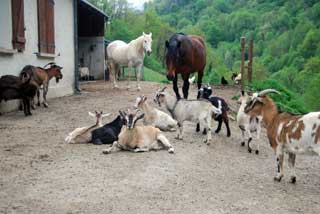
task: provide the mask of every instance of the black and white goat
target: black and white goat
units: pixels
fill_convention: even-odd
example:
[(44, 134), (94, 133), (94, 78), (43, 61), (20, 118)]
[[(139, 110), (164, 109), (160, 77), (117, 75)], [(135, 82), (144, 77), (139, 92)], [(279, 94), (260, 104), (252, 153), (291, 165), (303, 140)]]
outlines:
[(125, 118), (120, 115), (118, 115), (113, 121), (109, 123), (104, 125), (104, 126), (94, 130), (92, 133), (92, 138), (91, 142), (94, 144), (98, 145), (105, 144), (111, 144), (116, 141), (118, 140), (118, 136), (123, 126), (126, 123)]
[[(229, 109), (228, 105), (224, 99), (219, 97), (213, 96), (211, 96), (212, 92), (212, 90), (210, 86), (203, 86), (199, 89), (198, 94), (198, 98), (203, 98), (210, 101), (212, 105), (221, 110), (222, 113), (214, 118), (217, 122), (218, 120), (218, 126), (216, 130), (215, 129), (215, 133), (219, 133), (221, 129), (222, 123), (223, 122), (224, 122), (227, 130), (227, 137), (231, 137), (231, 133), (229, 125), (228, 113), (227, 113)], [(199, 132), (200, 130), (200, 125), (198, 122), (196, 131)], [(204, 135), (206, 132), (206, 130), (204, 130)]]

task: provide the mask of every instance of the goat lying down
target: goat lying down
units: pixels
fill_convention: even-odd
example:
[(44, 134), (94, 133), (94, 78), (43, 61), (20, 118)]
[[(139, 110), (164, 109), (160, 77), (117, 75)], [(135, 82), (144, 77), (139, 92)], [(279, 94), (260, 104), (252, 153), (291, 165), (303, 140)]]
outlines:
[(136, 126), (136, 122), (144, 117), (144, 114), (137, 115), (137, 111), (129, 111), (128, 113), (120, 111), (120, 113), (126, 122), (126, 127), (123, 128), (120, 133), (117, 141), (114, 142), (112, 146), (102, 151), (105, 155), (114, 152), (121, 151), (119, 150), (124, 150), (136, 152), (145, 152), (153, 150), (167, 149), (169, 153), (174, 153), (174, 149), (167, 138), (165, 136), (159, 129), (152, 126)]
[(136, 98), (135, 108), (140, 108), (138, 109), (144, 110), (143, 111), (145, 115), (143, 119), (144, 125), (149, 125), (154, 126), (162, 131), (175, 131), (177, 127), (177, 121), (174, 120), (170, 115), (149, 105), (147, 101), (147, 97), (143, 96), (140, 96)]
[[(241, 146), (244, 146), (246, 141), (246, 134), (248, 138), (247, 146), (248, 148), (248, 152), (251, 153), (252, 151), (250, 144), (252, 140), (252, 133), (256, 131), (256, 139), (258, 140), (260, 139), (261, 127), (261, 117), (251, 116), (250, 115), (245, 113), (245, 107), (247, 103), (247, 101), (251, 99), (243, 90), (237, 102), (240, 106), (237, 115), (237, 124), (240, 130), (241, 130), (242, 136)], [(259, 146), (260, 144), (258, 142), (257, 146), (257, 150), (254, 152), (259, 155)]]
[(89, 114), (89, 116), (96, 118), (96, 123), (93, 125), (89, 127), (85, 127), (77, 128), (75, 130), (68, 134), (69, 135), (65, 138), (65, 142), (68, 143), (74, 144), (79, 143), (77, 144), (84, 143), (88, 143), (91, 141), (92, 135), (92, 131), (100, 127), (102, 127), (102, 119), (110, 115), (110, 113), (104, 115), (102, 111), (100, 112), (95, 111), (95, 114), (90, 112), (88, 112)]
[(112, 144), (113, 142), (118, 140), (118, 136), (121, 131), (122, 128), (125, 123), (125, 119), (120, 115), (118, 115), (116, 119), (109, 123), (104, 125), (103, 127), (98, 128), (93, 131), (92, 132), (92, 138), (91, 142), (94, 144), (98, 145), (105, 144)]
[(181, 99), (177, 100), (175, 96), (170, 95), (169, 93), (165, 92), (166, 87), (156, 93), (155, 102), (159, 104), (159, 106), (164, 105), (166, 108), (178, 122), (179, 131), (177, 133), (177, 137), (175, 138), (182, 140), (183, 138), (182, 134), (183, 132), (183, 121), (197, 122), (198, 123), (207, 130), (207, 137), (204, 142), (210, 145), (212, 137), (211, 134), (211, 121), (213, 116), (221, 115), (221, 110), (212, 105), (209, 101), (205, 100), (189, 100)]
[(262, 120), (267, 129), (267, 135), (271, 146), (276, 154), (277, 162), (277, 173), (274, 179), (280, 182), (283, 176), (283, 171), (284, 153), (288, 154), (289, 167), (291, 170), (291, 177), (290, 181), (294, 183), (296, 182), (295, 167), (296, 154), (311, 154), (320, 155), (320, 112), (313, 112), (303, 115), (294, 115), (286, 112), (278, 113), (277, 107), (273, 101), (266, 95), (269, 93), (280, 93), (273, 89), (267, 89), (258, 93), (254, 93), (250, 102), (245, 106), (245, 112), (250, 115), (255, 116), (262, 117)]

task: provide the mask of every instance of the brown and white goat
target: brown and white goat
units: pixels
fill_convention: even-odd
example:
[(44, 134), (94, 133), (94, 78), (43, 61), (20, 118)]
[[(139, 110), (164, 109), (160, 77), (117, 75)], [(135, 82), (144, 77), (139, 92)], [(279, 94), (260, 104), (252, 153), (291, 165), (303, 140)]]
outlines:
[(285, 112), (278, 112), (277, 107), (273, 101), (266, 95), (269, 93), (279, 93), (278, 91), (271, 89), (267, 89), (257, 93), (253, 94), (252, 98), (245, 108), (245, 112), (253, 116), (261, 116), (264, 124), (267, 130), (267, 135), (271, 146), (276, 154), (277, 160), (277, 166), (278, 168), (277, 173), (274, 179), (280, 182), (283, 176), (283, 171), (284, 153), (288, 153), (289, 168), (291, 169), (291, 182), (296, 183), (295, 164), (296, 154), (313, 154), (320, 155), (320, 112), (312, 112), (302, 115), (295, 115)]
[(122, 128), (117, 141), (114, 142), (112, 146), (102, 151), (105, 155), (114, 152), (121, 151), (119, 150), (124, 150), (136, 152), (145, 152), (153, 150), (167, 149), (169, 153), (174, 153), (174, 149), (173, 147), (163, 133), (159, 129), (152, 126), (136, 126), (136, 122), (144, 117), (144, 114), (137, 115), (137, 111), (130, 111), (127, 113), (119, 111), (121, 116), (125, 119), (126, 123), (126, 127)]
[(103, 126), (102, 121), (103, 118), (109, 116), (110, 114), (111, 113), (105, 114), (104, 115), (102, 111), (100, 112), (95, 111), (95, 113), (88, 112), (91, 117), (95, 117), (96, 119), (96, 123), (93, 125), (89, 127), (85, 127), (77, 128), (75, 130), (68, 134), (69, 135), (65, 138), (65, 142), (68, 143), (74, 144), (79, 143), (77, 144), (83, 143), (87, 143), (91, 141), (92, 135), (92, 131), (93, 131), (98, 128)]

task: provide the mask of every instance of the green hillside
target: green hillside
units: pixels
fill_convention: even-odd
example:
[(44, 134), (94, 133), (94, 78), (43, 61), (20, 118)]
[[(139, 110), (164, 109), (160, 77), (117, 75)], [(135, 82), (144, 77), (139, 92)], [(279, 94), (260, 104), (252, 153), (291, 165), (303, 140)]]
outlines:
[(153, 53), (151, 57), (147, 57), (145, 65), (153, 70), (164, 71), (163, 65), (164, 43), (173, 32), (181, 32), (203, 36), (206, 40), (207, 46), (207, 63), (204, 81), (216, 84), (220, 82), (221, 75), (229, 79), (233, 72), (239, 72), (240, 66), (240, 37), (244, 35), (248, 39), (254, 39), (254, 51), (253, 78), (257, 82), (253, 85), (268, 85), (265, 80), (275, 83), (294, 95), (289, 110), (300, 112), (315, 110), (320, 110), (320, 28), (320, 2), (313, 0), (190, 0), (155, 0), (145, 5), (145, 11), (136, 11), (129, 8), (126, 0), (92, 0), (96, 5), (111, 15), (111, 23), (107, 30), (106, 35), (107, 39), (121, 39), (127, 42), (140, 35), (142, 31), (153, 33)]

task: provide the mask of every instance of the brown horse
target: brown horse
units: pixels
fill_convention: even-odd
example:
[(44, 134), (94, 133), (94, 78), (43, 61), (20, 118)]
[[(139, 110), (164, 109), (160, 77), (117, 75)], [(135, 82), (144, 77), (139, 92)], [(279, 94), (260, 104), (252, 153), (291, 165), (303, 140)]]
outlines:
[[(61, 78), (62, 79), (63, 76), (61, 72), (62, 68), (54, 63), (55, 62), (50, 62), (42, 68), (43, 67), (37, 67), (30, 65), (25, 66), (22, 70), (20, 74), (20, 76), (24, 74), (25, 73), (29, 74), (31, 77), (31, 81), (37, 85), (38, 86), (37, 95), (37, 101), (38, 99), (37, 105), (40, 106), (40, 91), (39, 89), (42, 84), (43, 86), (43, 103), (44, 107), (48, 107), (48, 103), (47, 102), (46, 97), (48, 90), (49, 85), (49, 81), (55, 76), (57, 84)], [(31, 107), (35, 108), (34, 103), (33, 101), (33, 106)], [(49, 69), (45, 67), (50, 66)]]
[(188, 99), (189, 82), (188, 80), (191, 73), (198, 72), (198, 89), (200, 89), (202, 81), (203, 73), (206, 63), (206, 49), (204, 41), (201, 37), (192, 35), (186, 35), (182, 33), (175, 33), (166, 43), (166, 56), (167, 80), (173, 80), (173, 88), (176, 95), (177, 99), (181, 99), (179, 92), (178, 85), (177, 87), (178, 74), (181, 74), (182, 78), (184, 82), (183, 87), (183, 94), (185, 99)]

